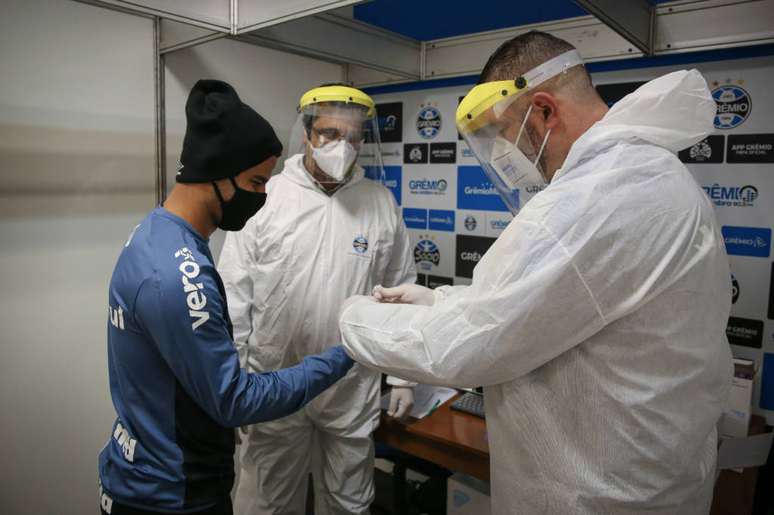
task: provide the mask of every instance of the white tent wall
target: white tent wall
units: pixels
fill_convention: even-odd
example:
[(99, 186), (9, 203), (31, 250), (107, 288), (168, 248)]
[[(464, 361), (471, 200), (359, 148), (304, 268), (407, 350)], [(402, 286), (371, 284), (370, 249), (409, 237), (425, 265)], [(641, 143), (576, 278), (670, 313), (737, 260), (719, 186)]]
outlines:
[(0, 426), (0, 512), (7, 515), (93, 513), (97, 510), (97, 454), (108, 438), (114, 414), (108, 391), (106, 349), (107, 289), (113, 265), (131, 228), (155, 202), (154, 139), (153, 20), (77, 3), (47, 0), (4, 0), (0, 20), (0, 260), (2, 292), (0, 299), (0, 408), (3, 417)]
[[(290, 130), (297, 114), (295, 109), (302, 94), (309, 89), (325, 82), (342, 81), (342, 66), (260, 47), (246, 43), (225, 39), (221, 40), (167, 54), (165, 58), (167, 180), (168, 190), (173, 187), (185, 129), (185, 102), (189, 91), (198, 79), (219, 79), (230, 83), (236, 90), (243, 102), (251, 106), (271, 123), (287, 152)], [(223, 231), (218, 231), (212, 236), (210, 244), (216, 261), (224, 238)], [(275, 173), (281, 172), (284, 156), (276, 166)]]
[[(80, 3), (45, 0), (6, 0), (0, 22), (0, 214), (2, 297), (0, 304), (0, 408), (2, 412), (0, 460), (0, 513), (14, 515), (45, 513), (88, 513), (97, 510), (97, 454), (107, 440), (114, 417), (108, 389), (106, 349), (106, 294), (112, 268), (129, 232), (155, 204), (154, 130), (153, 20)], [(231, 82), (244, 100), (271, 122), (286, 146), (299, 97), (309, 87), (343, 78), (341, 66), (228, 40), (220, 40), (166, 55), (166, 98), (168, 185), (172, 186), (185, 128), (184, 107), (188, 91), (199, 78), (215, 78)], [(219, 251), (223, 233), (214, 236), (213, 249)]]

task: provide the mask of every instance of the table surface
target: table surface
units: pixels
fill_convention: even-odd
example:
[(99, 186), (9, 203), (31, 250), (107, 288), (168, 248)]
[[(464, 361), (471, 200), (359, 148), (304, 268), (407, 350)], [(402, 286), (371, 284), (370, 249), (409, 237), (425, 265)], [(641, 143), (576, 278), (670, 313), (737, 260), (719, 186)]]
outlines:
[(487, 438), (486, 421), (481, 418), (451, 409), (450, 405), (459, 395), (442, 404), (433, 414), (420, 419), (411, 419), (406, 422), (400, 422), (382, 413), (381, 424), (375, 434), (377, 439), (402, 451), (422, 458), (452, 470), (462, 472), (485, 481), (489, 481), (489, 450)]
[(451, 403), (461, 396), (457, 395), (442, 405), (432, 414), (407, 425), (406, 430), (411, 433), (417, 434), (460, 449), (477, 454), (488, 459), (489, 455), (489, 449), (487, 435), (486, 421), (479, 417), (463, 412), (451, 409)]

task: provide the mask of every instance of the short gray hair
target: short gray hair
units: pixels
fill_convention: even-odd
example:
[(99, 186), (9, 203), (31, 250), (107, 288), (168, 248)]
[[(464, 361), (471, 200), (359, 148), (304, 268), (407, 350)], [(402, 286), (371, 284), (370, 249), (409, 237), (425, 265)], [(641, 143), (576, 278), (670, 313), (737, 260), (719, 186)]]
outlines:
[[(479, 84), (486, 82), (515, 79), (537, 66), (568, 51), (575, 50), (574, 46), (567, 42), (548, 33), (537, 31), (531, 31), (515, 37), (502, 44), (490, 57), (483, 69), (479, 78)], [(548, 90), (565, 89), (570, 89), (579, 94), (595, 93), (590, 76), (584, 66), (576, 66), (560, 77), (555, 78), (543, 84), (540, 89)]]

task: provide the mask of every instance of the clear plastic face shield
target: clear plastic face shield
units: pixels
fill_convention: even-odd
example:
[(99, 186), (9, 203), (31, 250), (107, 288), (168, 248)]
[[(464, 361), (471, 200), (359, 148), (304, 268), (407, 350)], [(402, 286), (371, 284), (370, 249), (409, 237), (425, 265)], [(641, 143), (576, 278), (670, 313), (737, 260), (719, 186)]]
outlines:
[(527, 124), (532, 108), (531, 104), (527, 107), (519, 105), (517, 101), (525, 93), (533, 90), (544, 82), (583, 62), (578, 52), (574, 50), (560, 55), (542, 64), (513, 80), (495, 81), (476, 85), (461, 101), (456, 114), (457, 128), (480, 163), (487, 176), (498, 191), (509, 210), (516, 215), (523, 203), (545, 187), (547, 183), (540, 161), (551, 134), (549, 129), (541, 141), (533, 145)]
[(356, 89), (343, 86), (328, 86), (313, 89), (302, 97), (299, 107), (299, 115), (291, 133), (289, 154), (303, 154), (303, 165), (314, 180), (322, 186), (333, 186), (347, 183), (357, 166), (363, 167), (369, 177), (379, 179), (384, 177), (378, 130), (373, 101), (368, 96)]

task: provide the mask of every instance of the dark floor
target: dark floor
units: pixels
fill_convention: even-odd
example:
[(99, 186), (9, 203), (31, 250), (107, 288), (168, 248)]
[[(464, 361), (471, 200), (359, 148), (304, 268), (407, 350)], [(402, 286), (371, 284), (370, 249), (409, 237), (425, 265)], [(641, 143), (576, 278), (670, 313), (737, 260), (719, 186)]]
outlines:
[(378, 469), (375, 469), (374, 479), (375, 481), (375, 499), (371, 506), (371, 515), (399, 515), (394, 513), (392, 508), (393, 498), (392, 476)]
[[(409, 480), (406, 485), (405, 491), (404, 510), (396, 509), (397, 503), (395, 497), (393, 476), (376, 468), (374, 475), (375, 487), (375, 499), (370, 508), (371, 515), (446, 515), (446, 498), (445, 479), (429, 480), (423, 483)], [(307, 506), (307, 515), (314, 515), (313, 495), (310, 482), (310, 487)]]
[(421, 482), (409, 480), (406, 481), (403, 509), (396, 508), (396, 503), (393, 479), (392, 475), (376, 469), (375, 474), (375, 483), (376, 493), (374, 502), (371, 507), (372, 515), (446, 515), (446, 476), (438, 477)]

